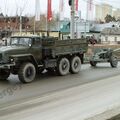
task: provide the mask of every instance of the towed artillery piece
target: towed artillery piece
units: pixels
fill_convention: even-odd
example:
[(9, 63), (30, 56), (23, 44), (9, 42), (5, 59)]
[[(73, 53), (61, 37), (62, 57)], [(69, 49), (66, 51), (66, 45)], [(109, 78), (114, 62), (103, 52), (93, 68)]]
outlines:
[(110, 48), (107, 48), (103, 49), (95, 50), (97, 51), (93, 53), (95, 54), (91, 56), (93, 57), (90, 58), (90, 62), (91, 66), (95, 67), (97, 64), (98, 63), (100, 63), (109, 62), (112, 68), (113, 66), (113, 68), (117, 67), (118, 63), (118, 59), (120, 55), (120, 48), (114, 50)]

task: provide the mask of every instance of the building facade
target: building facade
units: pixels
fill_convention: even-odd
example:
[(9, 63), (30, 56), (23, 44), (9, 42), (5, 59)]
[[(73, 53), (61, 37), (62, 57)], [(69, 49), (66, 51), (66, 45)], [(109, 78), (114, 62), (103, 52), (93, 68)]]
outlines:
[(120, 9), (117, 9), (113, 11), (113, 15), (116, 19), (120, 19)]
[[(0, 30), (8, 30), (12, 31), (19, 30), (20, 24), (20, 17), (19, 16), (11, 17), (5, 16), (2, 14), (0, 14)], [(29, 23), (29, 19), (26, 17), (22, 17), (22, 29), (24, 30), (28, 28), (29, 27), (30, 27)]]
[(116, 27), (114, 28), (105, 28), (101, 33), (101, 42), (105, 44), (105, 43), (110, 44), (120, 44), (120, 28)]
[(108, 14), (112, 16), (113, 16), (113, 11), (112, 13), (113, 9), (112, 11), (112, 6), (108, 4), (102, 4), (100, 5), (96, 5), (95, 12), (96, 10), (95, 17), (96, 21), (103, 21), (104, 23), (106, 15)]

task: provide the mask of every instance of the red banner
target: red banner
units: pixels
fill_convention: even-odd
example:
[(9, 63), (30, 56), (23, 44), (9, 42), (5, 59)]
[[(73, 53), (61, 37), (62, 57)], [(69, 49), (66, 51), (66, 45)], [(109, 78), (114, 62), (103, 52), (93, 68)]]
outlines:
[(75, 10), (78, 11), (78, 0), (75, 0)]
[(50, 21), (52, 20), (52, 7), (51, 9), (52, 0), (48, 0), (48, 1), (47, 14), (47, 20)]

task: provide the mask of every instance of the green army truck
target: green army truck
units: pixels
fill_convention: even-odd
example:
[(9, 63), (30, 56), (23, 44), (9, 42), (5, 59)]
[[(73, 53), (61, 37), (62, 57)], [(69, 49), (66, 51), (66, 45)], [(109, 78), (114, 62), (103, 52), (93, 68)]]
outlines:
[(7, 79), (11, 73), (15, 75), (18, 75), (20, 81), (24, 83), (28, 83), (34, 80), (36, 75), (43, 71), (45, 69), (49, 71), (54, 71), (63, 76), (64, 75), (68, 74), (69, 72), (73, 74), (80, 72), (81, 64), (84, 60), (84, 54), (87, 50), (88, 46), (87, 40), (85, 39), (72, 39), (62, 40), (58, 40), (58, 38), (53, 37), (49, 37), (29, 36), (14, 36), (10, 38), (10, 43), (8, 46), (4, 46), (0, 48), (0, 79)]

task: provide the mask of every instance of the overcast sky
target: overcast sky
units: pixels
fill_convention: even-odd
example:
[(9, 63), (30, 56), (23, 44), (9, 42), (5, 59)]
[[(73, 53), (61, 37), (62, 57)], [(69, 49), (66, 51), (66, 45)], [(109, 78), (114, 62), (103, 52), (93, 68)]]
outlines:
[[(23, 11), (22, 15), (34, 15), (35, 11), (35, 0), (0, 0), (0, 12), (3, 12), (5, 14), (11, 15), (13, 16), (17, 14), (17, 13), (20, 14), (19, 11), (20, 13), (20, 8), (24, 10)], [(120, 0), (92, 0), (94, 1), (93, 3), (95, 8), (95, 4), (105, 3), (109, 3), (109, 4), (113, 5), (114, 8), (120, 8)], [(86, 5), (87, 1), (86, 3), (87, 0), (79, 0), (79, 10), (81, 10), (82, 14), (82, 18), (84, 18), (86, 13)], [(47, 0), (40, 0), (40, 9), (41, 13), (46, 13), (47, 9)], [(52, 0), (52, 10), (56, 12), (60, 11), (59, 10), (59, 0)], [(65, 17), (69, 17), (70, 15), (70, 8), (68, 4), (68, 0), (64, 0), (65, 4), (65, 10), (64, 15)]]

